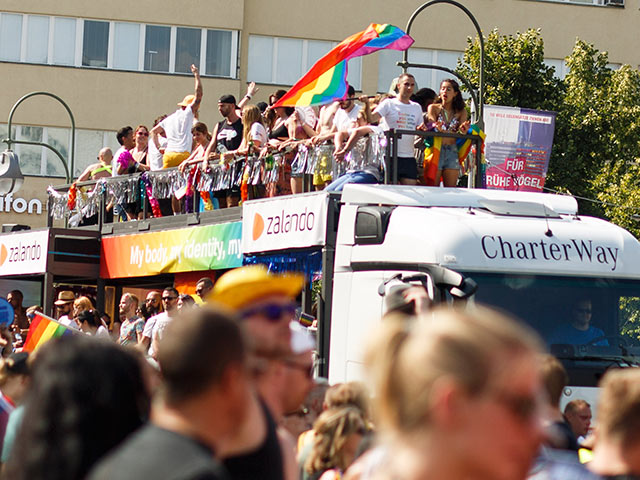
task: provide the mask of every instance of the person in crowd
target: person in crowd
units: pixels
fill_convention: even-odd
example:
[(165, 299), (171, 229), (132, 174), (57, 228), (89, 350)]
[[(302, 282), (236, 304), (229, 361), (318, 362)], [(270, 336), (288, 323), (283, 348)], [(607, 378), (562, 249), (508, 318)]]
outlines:
[(590, 298), (580, 298), (572, 305), (570, 315), (570, 322), (559, 326), (551, 335), (549, 339), (549, 344), (563, 344), (578, 345), (591, 344), (597, 346), (608, 346), (609, 344), (604, 333), (600, 328), (596, 327), (591, 324), (592, 316), (592, 303)]
[(202, 277), (196, 284), (196, 294), (201, 298), (202, 302), (206, 302), (209, 294), (213, 288), (213, 282), (211, 278), (207, 277)]
[[(292, 354), (291, 345), (292, 334), (289, 326), (295, 311), (294, 299), (302, 289), (304, 278), (299, 274), (270, 274), (264, 265), (251, 265), (232, 270), (221, 276), (215, 284), (209, 300), (238, 312), (248, 337), (255, 384), (259, 391), (260, 375), (272, 373), (277, 368), (276, 364)], [(234, 438), (221, 453), (225, 464), (233, 479), (260, 478), (265, 480), (285, 478), (283, 451), (278, 435), (276, 421), (264, 398), (258, 392), (251, 397), (248, 418), (239, 428)]]
[(564, 410), (564, 417), (579, 444), (586, 438), (589, 433), (592, 416), (591, 407), (589, 403), (582, 399), (576, 399), (567, 403)]
[[(155, 140), (148, 141), (147, 165), (151, 171), (155, 171), (162, 170), (163, 166), (163, 157), (167, 144), (167, 139), (164, 130), (156, 131)], [(155, 119), (152, 128), (155, 127), (168, 116), (164, 114)], [(150, 131), (150, 134), (153, 138), (153, 135)]]
[(32, 381), (25, 398), (22, 422), (6, 465), (5, 478), (16, 480), (48, 479), (53, 480), (83, 480), (98, 459), (121, 442), (147, 420), (150, 403), (142, 374), (140, 358), (111, 342), (99, 340), (83, 335), (72, 335), (52, 339), (39, 349), (32, 365)]
[(72, 314), (74, 319), (84, 310), (90, 310), (94, 308), (93, 303), (89, 297), (85, 296), (77, 297), (73, 303), (73, 309)]
[(593, 472), (605, 478), (634, 479), (640, 478), (640, 372), (633, 368), (625, 369), (611, 369), (607, 371), (600, 383), (600, 395), (597, 409), (598, 419), (596, 430), (596, 440), (593, 452), (593, 459), (587, 464), (587, 468)]
[(560, 361), (552, 355), (545, 354), (540, 357), (540, 369), (547, 400), (546, 429), (546, 435), (545, 444), (551, 448), (576, 451), (578, 450), (578, 446), (576, 438), (568, 422), (567, 422), (560, 409), (560, 400), (564, 389), (569, 379), (567, 372)]
[(360, 411), (353, 407), (345, 407), (335, 409), (325, 410), (316, 421), (313, 429), (315, 433), (310, 454), (303, 466), (309, 480), (339, 480), (355, 458), (358, 447), (366, 431), (365, 423)]
[(429, 106), (435, 102), (439, 98), (435, 91), (429, 88), (420, 88), (411, 96), (411, 100), (419, 104), (422, 110), (423, 114), (423, 118), (425, 125), (428, 121), (428, 110)]
[[(237, 111), (236, 99), (233, 95), (225, 94), (220, 97), (218, 103), (218, 110), (223, 119), (214, 128), (211, 140), (206, 149), (203, 161), (203, 169), (207, 170), (209, 160), (213, 158), (218, 158), (220, 153), (237, 150), (242, 142), (242, 121)], [(221, 208), (238, 205), (240, 197), (239, 188), (233, 187), (227, 191), (216, 193), (216, 198)]]
[(2, 450), (4, 438), (7, 427), (11, 414), (15, 411), (16, 407), (21, 404), (29, 386), (30, 378), (30, 371), (28, 362), (27, 362), (29, 354), (25, 352), (13, 353), (0, 363), (0, 451)]
[(144, 329), (145, 321), (136, 314), (139, 302), (138, 297), (131, 293), (126, 293), (122, 295), (119, 305), (119, 317), (122, 322), (119, 331), (118, 343), (123, 346), (132, 345), (137, 345), (142, 339)]
[(108, 147), (104, 147), (99, 152), (97, 158), (98, 162), (88, 166), (77, 179), (78, 182), (83, 182), (89, 180), (97, 180), (101, 178), (112, 177), (112, 165), (113, 155), (112, 150)]
[(73, 292), (68, 290), (63, 290), (58, 293), (57, 299), (54, 303), (56, 310), (57, 318), (58, 322), (66, 326), (77, 329), (78, 327), (73, 320), (72, 310), (74, 302), (76, 298)]
[(90, 309), (92, 310), (82, 310), (75, 318), (76, 323), (78, 324), (81, 331), (88, 335), (111, 339), (107, 328), (103, 324), (99, 314), (96, 310)]
[(196, 122), (191, 130), (193, 136), (194, 148), (190, 156), (180, 164), (179, 168), (182, 173), (190, 166), (202, 162), (205, 157), (205, 151), (210, 142), (211, 138), (207, 125), (202, 122)]
[(183, 314), (197, 306), (194, 298), (188, 294), (180, 294), (178, 298), (177, 305), (177, 309), (179, 313)]
[(427, 312), (432, 304), (426, 285), (410, 282), (405, 282), (397, 280), (385, 283), (384, 308), (384, 313), (385, 317), (389, 315), (397, 313), (409, 315), (416, 315)]
[[(132, 154), (136, 146), (136, 141), (134, 138), (134, 132), (132, 126), (127, 126), (120, 129), (117, 133), (116, 137), (121, 146), (114, 156), (112, 163), (112, 176), (118, 176), (125, 175), (148, 170), (147, 166), (136, 161)], [(114, 206), (114, 215), (122, 221), (137, 219), (140, 209), (139, 200), (126, 203), (118, 204)]]
[[(386, 128), (413, 130), (424, 127), (421, 107), (410, 99), (415, 87), (415, 78), (410, 74), (404, 73), (399, 77), (397, 97), (383, 100), (372, 113), (368, 97), (361, 97), (363, 102), (368, 123), (378, 122), (384, 119)], [(417, 184), (417, 165), (414, 157), (413, 144), (413, 136), (403, 135), (397, 139), (397, 171), (398, 181), (402, 184), (413, 185)]]
[[(428, 107), (428, 118), (431, 128), (437, 132), (456, 133), (466, 133), (470, 124), (458, 83), (453, 79), (446, 79), (441, 82), (439, 99)], [(443, 137), (436, 175), (436, 183), (439, 184), (441, 178), (445, 187), (456, 187), (460, 171), (460, 166), (455, 138)]]
[(151, 133), (151, 140), (155, 143), (158, 150), (162, 148), (157, 136), (163, 132), (167, 139), (167, 143), (163, 157), (163, 168), (169, 168), (177, 166), (190, 156), (192, 145), (192, 139), (191, 130), (203, 96), (203, 90), (198, 68), (194, 65), (190, 66), (195, 79), (195, 90), (193, 95), (187, 95), (178, 105), (180, 108), (152, 128)]
[(540, 380), (538, 356), (542, 351), (542, 342), (530, 328), (490, 309), (478, 308), (471, 312), (448, 309), (435, 309), (427, 316), (390, 318), (383, 322), (368, 347), (365, 360), (372, 378), (377, 418), (376, 425), (380, 430), (383, 441), (377, 456), (371, 452), (370, 458), (375, 464), (374, 475), (369, 478), (421, 479), (425, 478), (514, 480), (525, 479), (542, 440), (542, 406), (539, 400), (543, 388)]
[(123, 171), (122, 173), (118, 173), (118, 160), (124, 152), (128, 152), (135, 147), (135, 142), (133, 133), (133, 128), (130, 126), (124, 126), (118, 130), (116, 134), (116, 138), (120, 146), (121, 147), (117, 150), (112, 159), (111, 169), (112, 171), (112, 176), (121, 175), (129, 172)]
[(151, 290), (147, 295), (145, 301), (147, 312), (150, 316), (153, 316), (164, 311), (162, 303), (162, 295), (161, 291), (155, 290)]
[(151, 358), (156, 358), (157, 348), (157, 344), (164, 335), (164, 331), (172, 320), (177, 316), (178, 312), (177, 306), (179, 293), (174, 287), (166, 287), (162, 293), (162, 300), (164, 311), (152, 317), (147, 322), (143, 334), (143, 343), (148, 337), (150, 344), (148, 354)]
[(228, 478), (223, 468), (215, 458), (229, 437), (233, 435), (246, 416), (250, 387), (246, 365), (246, 351), (242, 331), (234, 319), (225, 314), (203, 307), (169, 326), (158, 346), (158, 360), (162, 373), (162, 385), (160, 399), (154, 403), (152, 421), (130, 437), (96, 466), (89, 476), (88, 480), (117, 479), (123, 480), (154, 479), (214, 480)]
[(17, 331), (29, 328), (30, 322), (26, 314), (27, 313), (25, 308), (22, 304), (24, 299), (23, 293), (19, 290), (16, 289), (9, 292), (7, 295), (6, 299), (12, 307), (14, 312), (14, 318), (12, 324), (13, 328)]
[(148, 152), (149, 136), (149, 132), (148, 128), (144, 125), (140, 125), (135, 128), (134, 135), (135, 145), (131, 152), (134, 159), (137, 163), (141, 165), (141, 168), (148, 170), (149, 168), (147, 158)]

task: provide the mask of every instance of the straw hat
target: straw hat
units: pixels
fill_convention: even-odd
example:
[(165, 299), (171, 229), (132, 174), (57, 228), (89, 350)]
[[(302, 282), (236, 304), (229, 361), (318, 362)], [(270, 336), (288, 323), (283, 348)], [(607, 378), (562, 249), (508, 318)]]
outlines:
[(304, 284), (304, 276), (298, 273), (276, 274), (271, 274), (264, 265), (251, 265), (234, 269), (226, 273), (219, 278), (212, 289), (209, 299), (234, 309), (239, 309), (257, 300), (270, 295), (283, 295), (294, 299), (301, 290)]
[(195, 99), (195, 95), (191, 94), (184, 97), (183, 101), (177, 104), (178, 106), (182, 106), (186, 107), (193, 103)]
[(73, 292), (71, 291), (60, 291), (58, 295), (57, 301), (54, 302), (55, 305), (62, 305), (76, 301), (75, 300), (75, 296)]

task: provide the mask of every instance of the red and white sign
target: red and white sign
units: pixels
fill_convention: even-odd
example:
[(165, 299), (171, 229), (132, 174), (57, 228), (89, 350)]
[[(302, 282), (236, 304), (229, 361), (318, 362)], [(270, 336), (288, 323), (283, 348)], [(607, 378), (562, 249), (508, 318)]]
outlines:
[(243, 209), (242, 248), (243, 253), (252, 253), (324, 245), (328, 203), (328, 196), (324, 191), (314, 193), (302, 194), (244, 202)]
[(47, 230), (22, 233), (15, 233), (0, 235), (0, 276), (10, 275), (25, 274), (42, 273), (46, 271), (47, 258), (49, 234)]

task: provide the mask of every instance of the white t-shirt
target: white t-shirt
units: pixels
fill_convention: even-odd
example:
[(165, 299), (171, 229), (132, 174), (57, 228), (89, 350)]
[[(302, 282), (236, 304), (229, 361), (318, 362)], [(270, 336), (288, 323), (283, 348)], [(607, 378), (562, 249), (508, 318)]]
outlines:
[[(163, 170), (163, 155), (156, 146), (154, 141), (150, 140), (148, 143), (148, 155), (150, 170)], [(167, 143), (167, 139), (165, 137), (158, 135), (158, 141), (161, 148), (166, 148)]]
[[(420, 105), (412, 101), (406, 104), (401, 102), (396, 98), (391, 99), (386, 99), (373, 111), (383, 117), (389, 129), (398, 129), (415, 130), (423, 122), (422, 111)], [(403, 135), (398, 140), (398, 157), (414, 157), (414, 137), (409, 135)]]
[(260, 122), (256, 122), (251, 125), (250, 136), (251, 140), (261, 142), (261, 146), (265, 146), (268, 141), (268, 135), (264, 126)]
[(354, 122), (357, 122), (358, 115), (360, 111), (361, 107), (358, 105), (353, 105), (353, 108), (348, 112), (342, 108), (338, 109), (334, 116), (333, 123), (338, 131), (346, 131), (353, 127)]
[(117, 159), (119, 158), (120, 154), (124, 152), (126, 150), (124, 146), (121, 146), (116, 152), (113, 156), (111, 164), (112, 170), (112, 175), (113, 177), (118, 176), (117, 171)]
[(171, 115), (164, 119), (160, 124), (165, 131), (167, 140), (166, 152), (191, 152), (193, 139), (191, 131), (193, 124), (194, 117), (191, 104), (184, 109), (179, 109)]
[(147, 324), (143, 332), (143, 336), (149, 336), (151, 339), (148, 355), (153, 357), (155, 352), (153, 346), (153, 342), (156, 337), (159, 341), (162, 337), (164, 331), (168, 325), (175, 317), (170, 317), (166, 311), (158, 314), (148, 319), (147, 323), (154, 321), (151, 330), (150, 335), (147, 335)]

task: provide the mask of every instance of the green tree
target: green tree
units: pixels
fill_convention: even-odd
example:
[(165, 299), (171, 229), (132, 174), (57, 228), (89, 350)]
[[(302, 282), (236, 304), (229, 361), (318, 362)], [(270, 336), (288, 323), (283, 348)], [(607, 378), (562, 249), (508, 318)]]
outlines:
[[(554, 75), (554, 69), (544, 64), (544, 43), (539, 30), (530, 29), (523, 33), (501, 36), (495, 28), (484, 38), (485, 48), (484, 75), (485, 87), (484, 104), (511, 106), (544, 110), (556, 110), (562, 95), (562, 83)], [(480, 57), (479, 39), (469, 39), (462, 60), (458, 62), (457, 72), (469, 80), (472, 85), (479, 85)]]

